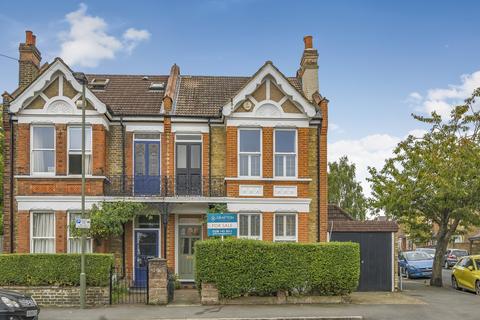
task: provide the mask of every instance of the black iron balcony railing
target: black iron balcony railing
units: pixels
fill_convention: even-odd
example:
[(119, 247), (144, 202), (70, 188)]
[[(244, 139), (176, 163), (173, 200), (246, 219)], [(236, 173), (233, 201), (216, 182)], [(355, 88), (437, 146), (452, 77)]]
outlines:
[(134, 196), (145, 197), (149, 196), (162, 197), (224, 197), (226, 194), (225, 182), (224, 177), (205, 177), (194, 175), (160, 176), (139, 176), (117, 175), (108, 177), (105, 181), (104, 190), (105, 195), (110, 196)]

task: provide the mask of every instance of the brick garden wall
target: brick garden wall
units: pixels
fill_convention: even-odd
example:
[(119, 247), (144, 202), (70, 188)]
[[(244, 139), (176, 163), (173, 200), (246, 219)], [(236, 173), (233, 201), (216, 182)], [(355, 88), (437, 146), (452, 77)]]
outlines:
[[(80, 287), (70, 287), (48, 286), (29, 287), (21, 286), (13, 286), (11, 287), (3, 287), (3, 289), (15, 291), (31, 295), (36, 301), (38, 305), (43, 306), (74, 307), (80, 306), (79, 296), (80, 298)], [(109, 287), (87, 287), (86, 296), (86, 304), (89, 306), (103, 306), (109, 304)]]

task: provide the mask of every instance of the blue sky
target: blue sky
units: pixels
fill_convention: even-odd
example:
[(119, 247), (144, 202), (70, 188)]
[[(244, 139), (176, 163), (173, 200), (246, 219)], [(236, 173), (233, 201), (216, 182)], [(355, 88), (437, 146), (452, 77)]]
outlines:
[[(330, 114), (329, 159), (334, 160), (345, 153), (357, 164), (360, 178), (365, 179), (367, 165), (379, 166), (397, 142), (410, 132), (419, 132), (420, 126), (409, 116), (413, 112), (421, 113), (436, 110), (446, 114), (449, 105), (464, 98), (472, 87), (480, 86), (480, 43), (478, 39), (478, 16), (480, 1), (290, 1), (251, 0), (169, 1), (48, 1), (4, 1), (0, 6), (1, 44), (0, 53), (17, 57), (18, 42), (24, 40), (24, 29), (32, 29), (37, 36), (37, 43), (45, 62), (60, 54), (77, 70), (102, 73), (166, 74), (173, 63), (179, 64), (183, 74), (251, 75), (267, 60), (271, 60), (287, 75), (295, 75), (303, 47), (303, 35), (312, 34), (320, 56), (319, 63), (320, 92), (330, 100)], [(16, 61), (0, 57), (0, 90), (12, 91), (17, 83), (18, 72)], [(94, 49), (83, 51), (85, 42)], [(94, 27), (84, 28), (85, 22)], [(90, 43), (91, 39), (98, 39), (97, 43)]]

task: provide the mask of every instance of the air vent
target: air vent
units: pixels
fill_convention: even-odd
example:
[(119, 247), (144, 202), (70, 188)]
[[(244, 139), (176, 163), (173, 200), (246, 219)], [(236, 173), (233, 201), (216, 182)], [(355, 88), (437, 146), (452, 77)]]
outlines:
[(165, 88), (165, 82), (161, 82), (157, 83), (153, 82), (150, 85), (149, 90), (152, 91), (163, 91)]
[(105, 90), (106, 87), (109, 82), (109, 79), (103, 79), (95, 78), (90, 81), (89, 85), (92, 90)]

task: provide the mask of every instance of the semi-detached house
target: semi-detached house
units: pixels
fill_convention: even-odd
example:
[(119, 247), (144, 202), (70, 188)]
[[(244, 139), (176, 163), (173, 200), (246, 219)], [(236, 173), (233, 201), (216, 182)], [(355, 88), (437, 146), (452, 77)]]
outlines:
[[(140, 215), (126, 227), (123, 245), (121, 239), (89, 240), (87, 250), (95, 252), (114, 252), (125, 257), (125, 268), (139, 278), (146, 259), (153, 256), (166, 256), (168, 267), (186, 282), (194, 278), (193, 247), (195, 241), (207, 238), (205, 215), (210, 205), (224, 202), (229, 212), (238, 213), (238, 236), (266, 241), (314, 242), (327, 240), (327, 100), (320, 95), (318, 84), (318, 54), (312, 45), (312, 36), (304, 37), (304, 49), (297, 75), (288, 78), (268, 60), (252, 76), (184, 76), (177, 65), (172, 66), (169, 75), (148, 75), (88, 74), (86, 122), (86, 208), (104, 201), (137, 201), (150, 203), (159, 213), (150, 220)], [(5, 130), (4, 221), (4, 252), (31, 253), (71, 253), (80, 251), (80, 240), (70, 236), (68, 224), (79, 216), (81, 187), (81, 110), (76, 103), (81, 97), (82, 85), (74, 78), (72, 69), (59, 58), (42, 65), (34, 34), (27, 30), (25, 42), (19, 45), (19, 87), (14, 93), (3, 93), (3, 125)]]

